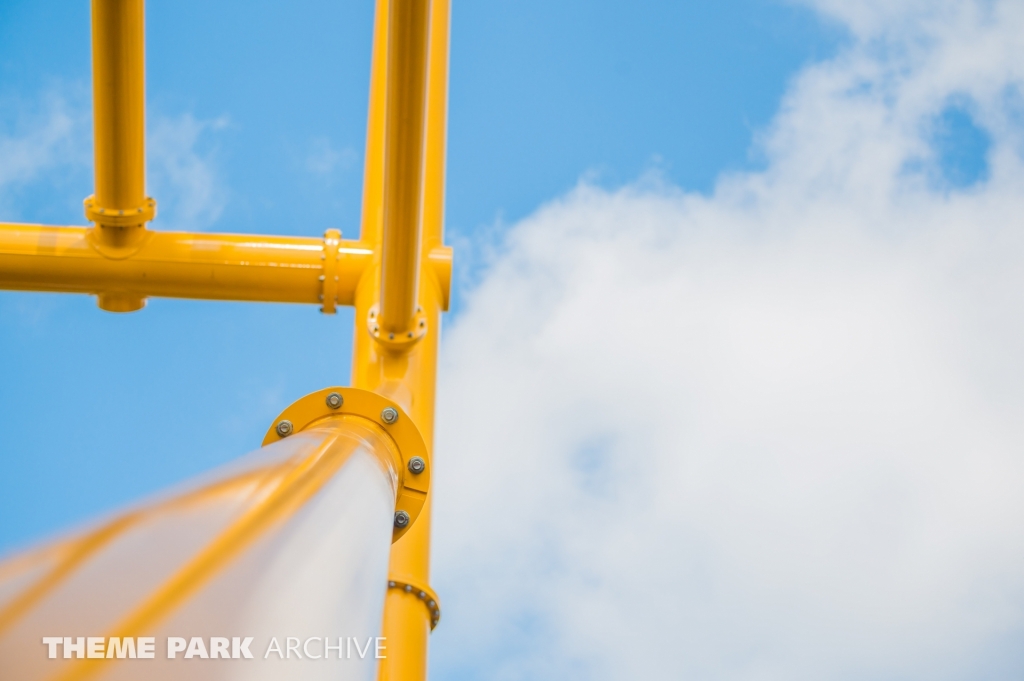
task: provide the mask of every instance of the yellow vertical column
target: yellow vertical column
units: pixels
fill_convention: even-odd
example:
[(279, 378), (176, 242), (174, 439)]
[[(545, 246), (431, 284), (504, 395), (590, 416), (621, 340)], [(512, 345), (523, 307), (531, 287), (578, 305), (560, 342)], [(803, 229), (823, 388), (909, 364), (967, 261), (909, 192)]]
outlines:
[(380, 326), (385, 333), (397, 336), (413, 329), (420, 270), (421, 211), (429, 22), (429, 0), (391, 0), (388, 25), (383, 204), (383, 236), (381, 262)]
[[(129, 254), (140, 244), (144, 236), (144, 224), (155, 217), (155, 202), (146, 196), (145, 177), (145, 87), (144, 0), (92, 0), (93, 109), (94, 123), (95, 193), (85, 200), (86, 218), (97, 225), (91, 237), (95, 246), (105, 255), (119, 257)], [(99, 297), (100, 306), (111, 311), (128, 311), (142, 307), (143, 298), (124, 292)]]
[[(418, 209), (419, 235), (410, 235), (407, 227), (398, 233), (398, 248), (414, 248), (414, 279), (402, 283), (414, 286), (415, 302), (422, 312), (415, 318), (425, 323), (427, 332), (418, 342), (404, 348), (391, 347), (373, 339), (369, 314), (379, 302), (382, 306), (380, 255), (376, 266), (365, 274), (357, 290), (352, 385), (382, 393), (401, 404), (415, 422), (430, 449), (433, 444), (436, 369), (444, 291), (428, 265), (427, 254), (442, 242), (443, 224), (449, 16), (449, 0), (433, 0), (429, 4), (427, 75)], [(389, 24), (396, 3), (426, 2), (419, 0), (378, 0), (372, 66), (361, 240), (387, 259), (385, 216), (391, 207), (385, 192), (386, 164), (398, 162), (386, 147), (393, 138), (386, 130), (389, 65)], [(379, 679), (391, 681), (418, 681), (426, 678), (428, 641), (432, 618), (424, 600), (401, 589), (389, 589), (386, 599), (383, 634), (387, 639), (387, 656), (381, 663)], [(391, 547), (390, 578), (408, 584), (429, 588), (430, 499), (411, 529)], [(401, 322), (410, 303), (399, 299), (397, 320)], [(409, 262), (401, 267), (411, 270)]]

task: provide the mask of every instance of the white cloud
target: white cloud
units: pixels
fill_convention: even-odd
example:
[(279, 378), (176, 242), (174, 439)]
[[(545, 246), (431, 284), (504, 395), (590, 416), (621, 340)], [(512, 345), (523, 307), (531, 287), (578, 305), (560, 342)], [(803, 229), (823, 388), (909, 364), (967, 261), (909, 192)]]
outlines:
[[(45, 92), (31, 102), (7, 99), (0, 108), (6, 113), (0, 129), (0, 220), (42, 219), (46, 222), (85, 223), (81, 201), (93, 191), (92, 166), (92, 125), (87, 96), (80, 85), (63, 85)], [(159, 201), (156, 228), (205, 229), (218, 219), (227, 201), (227, 191), (217, 173), (214, 144), (209, 140), (212, 133), (227, 127), (227, 117), (202, 121), (187, 113), (173, 118), (153, 113), (147, 134), (148, 190)], [(38, 215), (26, 213), (26, 207), (43, 205), (35, 211)], [(38, 193), (29, 195), (28, 189), (44, 193), (44, 199)]]
[(207, 142), (210, 133), (224, 128), (229, 124), (226, 117), (210, 120), (200, 120), (187, 113), (173, 118), (158, 115), (150, 126), (147, 143), (148, 161), (148, 182), (150, 194), (158, 200), (158, 215), (154, 227), (165, 229), (201, 230), (215, 223), (220, 216), (227, 202), (227, 191), (217, 174), (214, 151)]
[(336, 149), (329, 138), (320, 136), (310, 140), (304, 163), (306, 171), (316, 176), (329, 177), (339, 170), (348, 170), (353, 166), (357, 158), (356, 152), (350, 148)]
[[(854, 40), (839, 56), (801, 72), (761, 143), (770, 162), (766, 171), (724, 177), (710, 198), (647, 180), (614, 192), (583, 185), (510, 229), (503, 250), (468, 297), (465, 312), (446, 328), (437, 442), (436, 577), (447, 615), (435, 638), (435, 671), (449, 677), (638, 679), (1018, 678), (1024, 669), (1019, 643), (1024, 627), (1024, 244), (1024, 106), (1024, 11), (1018, 3), (820, 2), (822, 11), (850, 25)], [(937, 188), (928, 178), (943, 169), (929, 142), (929, 124), (953, 100), (963, 101), (992, 138), (987, 179), (963, 191)]]
[[(84, 97), (78, 88), (68, 86), (47, 90), (35, 101), (31, 102), (5, 97), (0, 108), (4, 114), (0, 126), (0, 221), (26, 219), (23, 213), (26, 202), (22, 196), (26, 188), (49, 179), (55, 170), (63, 170), (60, 180), (80, 175), (88, 168), (91, 158), (89, 139), (91, 133), (89, 116), (77, 102)], [(80, 199), (76, 209), (81, 213)]]

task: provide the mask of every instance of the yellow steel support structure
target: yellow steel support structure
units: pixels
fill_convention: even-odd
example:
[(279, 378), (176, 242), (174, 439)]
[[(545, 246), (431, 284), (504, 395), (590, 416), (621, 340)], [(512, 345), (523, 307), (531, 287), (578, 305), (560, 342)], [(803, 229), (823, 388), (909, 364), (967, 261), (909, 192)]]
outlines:
[[(133, 299), (152, 296), (182, 298), (304, 303), (317, 304), (325, 287), (326, 238), (163, 232), (139, 229), (139, 240), (129, 258), (113, 259), (95, 248), (96, 230), (82, 227), (53, 227), (37, 225), (0, 224), (0, 289), (29, 290), (96, 294), (103, 308), (111, 310), (110, 297)], [(333, 249), (336, 304), (352, 305), (357, 284), (372, 261), (373, 251), (360, 242), (338, 240)]]
[[(432, 449), (437, 356), (441, 313), (448, 308), (452, 250), (442, 245), (448, 78), (449, 0), (377, 0), (373, 47), (360, 240), (344, 241), (336, 230), (328, 230), (322, 238), (156, 232), (145, 226), (155, 217), (156, 203), (145, 192), (144, 0), (92, 0), (96, 193), (85, 200), (86, 217), (93, 227), (0, 224), (0, 288), (94, 294), (103, 310), (125, 313), (142, 308), (148, 296), (320, 304), (322, 312), (333, 313), (336, 305), (355, 305), (352, 386), (376, 393), (400, 406), (422, 437), (428, 450)], [(388, 653), (379, 670), (380, 679), (418, 681), (426, 677), (428, 636), (440, 612), (429, 584), (430, 495), (414, 523), (393, 545), (383, 623)]]
[(144, 0), (92, 0), (93, 82), (96, 202), (95, 208), (129, 220), (108, 222), (105, 215), (96, 215), (101, 226), (140, 226), (146, 222), (142, 215), (145, 202), (145, 117), (144, 62)]
[[(451, 258), (441, 246), (443, 227), (449, 12), (449, 0), (377, 0), (361, 233), (364, 240), (383, 244), (381, 275), (367, 274), (357, 290), (352, 386), (379, 392), (402, 405), (418, 425), (428, 448), (432, 448), (440, 313), (447, 308), (448, 281), (436, 275), (442, 268), (420, 266), (434, 259)], [(424, 679), (427, 666), (427, 641), (432, 624), (430, 614), (416, 593), (429, 590), (429, 562), (431, 502), (429, 498), (416, 523), (392, 548), (390, 580), (397, 586), (412, 585), (412, 590), (389, 588), (384, 613), (384, 634), (392, 647), (381, 665), (379, 679), (390, 681)], [(415, 317), (429, 330), (412, 345), (390, 343), (382, 336), (377, 340), (360, 326), (374, 327), (373, 313), (379, 300), (382, 332), (406, 338)], [(404, 143), (420, 147), (420, 151), (395, 149)]]

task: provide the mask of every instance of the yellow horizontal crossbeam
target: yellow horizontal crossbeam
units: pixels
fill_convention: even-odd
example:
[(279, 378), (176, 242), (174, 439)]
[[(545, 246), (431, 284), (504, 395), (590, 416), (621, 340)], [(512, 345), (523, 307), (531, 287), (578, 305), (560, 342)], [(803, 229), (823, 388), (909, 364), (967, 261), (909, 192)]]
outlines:
[[(141, 230), (141, 239), (126, 251), (110, 251), (96, 238), (95, 228), (0, 223), (0, 289), (94, 294), (99, 297), (100, 306), (117, 312), (140, 308), (142, 299), (149, 297), (321, 304), (326, 272), (337, 278), (334, 296), (338, 305), (352, 305), (357, 285), (374, 258), (374, 250), (357, 241), (341, 240), (335, 247), (324, 238), (176, 232)], [(336, 265), (327, 262), (328, 254), (333, 255)], [(131, 308), (131, 300), (140, 302)]]

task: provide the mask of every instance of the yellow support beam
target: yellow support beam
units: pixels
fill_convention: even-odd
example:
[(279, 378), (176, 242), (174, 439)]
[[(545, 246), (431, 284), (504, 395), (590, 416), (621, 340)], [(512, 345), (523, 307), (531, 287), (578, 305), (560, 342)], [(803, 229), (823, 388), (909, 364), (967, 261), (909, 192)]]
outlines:
[[(135, 301), (156, 297), (319, 304), (331, 271), (335, 277), (334, 299), (338, 305), (353, 305), (357, 285), (372, 262), (373, 250), (356, 241), (325, 238), (174, 232), (144, 231), (131, 254), (120, 258), (110, 257), (96, 246), (97, 229), (82, 227), (58, 227), (23, 224), (0, 224), (0, 289), (96, 294), (102, 308), (114, 311), (137, 309)], [(327, 259), (333, 254), (333, 266)]]
[[(401, 404), (415, 422), (429, 450), (433, 447), (436, 376), (441, 314), (448, 306), (452, 250), (442, 246), (446, 124), (449, 11), (449, 0), (378, 0), (375, 21), (361, 239), (384, 252), (373, 269), (368, 271), (357, 290), (352, 379), (353, 386), (376, 391)], [(426, 678), (429, 633), (434, 624), (431, 602), (438, 600), (429, 585), (430, 573), (431, 499), (429, 495), (416, 523), (392, 547), (389, 588), (385, 603), (383, 634), (388, 640), (388, 655), (381, 663), (379, 678), (383, 681), (421, 681)], [(423, 323), (426, 331), (412, 343), (398, 344), (372, 334), (374, 312), (379, 302), (382, 317), (386, 314), (389, 287), (400, 290), (390, 322), (400, 335), (408, 313), (421, 312), (411, 318)], [(422, 73), (425, 101), (421, 106), (413, 96), (405, 99), (413, 111), (392, 107), (393, 61), (405, 60), (398, 77), (412, 79), (408, 72)], [(389, 25), (398, 19), (412, 24), (426, 20), (424, 41), (412, 26), (393, 30)], [(409, 66), (423, 46), (427, 48), (424, 62)], [(419, 147), (400, 155), (394, 145), (409, 144)], [(385, 179), (390, 171), (398, 176), (392, 186)], [(410, 193), (388, 192), (386, 188), (398, 186)], [(406, 216), (389, 223), (389, 216)]]
[[(360, 241), (345, 241), (332, 229), (323, 238), (153, 232), (144, 226), (155, 214), (155, 202), (145, 195), (143, 0), (92, 0), (96, 158), (96, 194), (86, 200), (86, 216), (96, 227), (0, 224), (0, 288), (95, 294), (104, 309), (123, 312), (139, 309), (149, 296), (321, 304), (325, 313), (343, 305), (356, 305), (352, 386), (374, 391), (400, 406), (432, 452), (440, 314), (448, 309), (452, 250), (442, 245), (448, 77), (449, 0), (377, 0)], [(431, 500), (428, 495), (417, 520), (392, 546), (383, 628), (388, 652), (378, 676), (385, 681), (420, 681), (426, 677), (428, 636), (439, 615), (437, 597), (429, 586)]]
[(95, 173), (95, 195), (86, 199), (86, 218), (100, 227), (99, 238), (113, 246), (132, 241), (140, 228), (155, 215), (155, 203), (146, 197), (145, 176), (145, 103), (144, 0), (92, 0), (93, 97)]
[(420, 216), (427, 67), (430, 0), (391, 0), (387, 30), (387, 51), (383, 202), (382, 275), (380, 301), (380, 325), (385, 332), (399, 336), (413, 330), (419, 280), (421, 231)]

